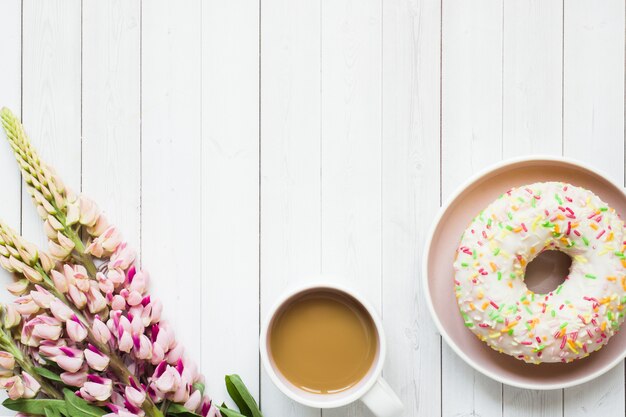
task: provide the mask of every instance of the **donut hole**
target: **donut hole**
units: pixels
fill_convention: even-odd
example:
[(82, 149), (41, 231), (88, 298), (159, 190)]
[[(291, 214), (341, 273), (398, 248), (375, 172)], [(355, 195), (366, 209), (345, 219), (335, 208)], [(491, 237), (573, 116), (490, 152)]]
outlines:
[(572, 259), (569, 255), (557, 250), (545, 250), (527, 264), (524, 279), (526, 285), (529, 290), (537, 294), (546, 294), (554, 290), (565, 281), (567, 276), (569, 275)]

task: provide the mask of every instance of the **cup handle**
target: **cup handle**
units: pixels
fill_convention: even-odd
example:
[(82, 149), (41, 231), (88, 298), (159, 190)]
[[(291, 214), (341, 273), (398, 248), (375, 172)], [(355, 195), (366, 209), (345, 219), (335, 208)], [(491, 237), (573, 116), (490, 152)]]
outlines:
[(386, 381), (381, 377), (379, 377), (373, 387), (360, 399), (370, 410), (376, 417), (397, 417), (403, 412), (404, 407), (401, 401)]

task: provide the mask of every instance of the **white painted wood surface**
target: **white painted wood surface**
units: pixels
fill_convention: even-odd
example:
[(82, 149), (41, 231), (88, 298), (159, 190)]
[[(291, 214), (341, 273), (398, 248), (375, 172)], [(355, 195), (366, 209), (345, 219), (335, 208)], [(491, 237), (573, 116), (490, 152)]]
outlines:
[[(503, 158), (531, 153), (564, 154), (600, 167), (617, 182), (624, 183), (624, 0), (481, 0), (339, 0), (182, 1), (0, 0), (0, 32), (3, 48), (0, 64), (0, 103), (21, 114), (27, 129), (43, 156), (55, 166), (70, 186), (92, 195), (141, 252), (143, 265), (151, 271), (154, 292), (165, 301), (165, 314), (207, 377), (208, 389), (217, 400), (224, 400), (223, 374), (239, 372), (260, 402), (267, 417), (368, 416), (361, 405), (325, 412), (298, 406), (279, 393), (260, 369), (257, 350), (259, 322), (278, 295), (290, 284), (329, 273), (361, 291), (379, 308), (390, 344), (385, 376), (406, 403), (408, 416), (625, 416), (624, 364), (583, 387), (547, 392), (520, 390), (494, 382), (469, 368), (442, 343), (426, 311), (419, 283), (420, 257), (427, 229), (440, 205), (468, 175)], [(38, 218), (22, 190), (8, 147), (0, 145), (0, 173), (4, 184), (0, 216), (38, 243), (43, 241)]]

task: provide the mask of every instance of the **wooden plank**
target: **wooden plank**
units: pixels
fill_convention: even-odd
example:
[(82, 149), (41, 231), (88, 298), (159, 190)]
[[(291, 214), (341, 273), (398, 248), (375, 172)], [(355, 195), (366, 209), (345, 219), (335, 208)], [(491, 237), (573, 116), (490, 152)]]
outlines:
[(200, 367), (203, 352), (201, 343), (209, 324), (215, 319), (203, 320), (202, 297), (201, 196), (202, 192), (201, 171), (201, 32), (201, 1), (178, 2), (171, 0), (142, 2), (141, 97), (142, 126), (141, 139), (141, 173), (142, 257), (145, 267), (153, 271), (152, 290), (164, 303), (164, 316), (175, 329), (178, 340), (184, 345), (187, 353)]
[[(320, 1), (295, 2), (288, 0), (263, 1), (261, 21), (261, 186), (261, 317), (265, 318), (267, 311), (286, 288), (296, 282), (314, 278), (320, 271), (321, 218), (320, 201), (320, 25)], [(288, 416), (311, 417), (320, 415), (320, 410), (298, 405), (283, 395), (262, 372), (261, 404), (264, 414), (271, 416)]]
[(139, 82), (140, 48), (140, 9), (138, 0), (107, 2), (87, 0), (83, 2), (82, 116), (83, 120), (82, 167), (82, 188), (86, 195), (96, 201), (111, 222), (118, 226), (124, 236), (134, 248), (139, 249), (140, 223), (140, 86)]
[[(502, 151), (502, 2), (497, 0), (482, 2), (468, 2), (461, 0), (443, 2), (442, 39), (442, 196), (444, 201), (472, 174), (501, 159)], [(502, 416), (502, 384), (488, 378), (466, 364), (444, 343), (442, 354), (442, 416), (472, 415)]]
[[(321, 260), (323, 273), (337, 275), (336, 279), (361, 292), (380, 312), (382, 308), (381, 297), (382, 279), (381, 160), (381, 2), (372, 0), (357, 2), (341, 0), (322, 3), (321, 24), (322, 39), (321, 58), (322, 86), (321, 110), (322, 124), (321, 164), (321, 211), (322, 247)], [(323, 411), (323, 416), (363, 416), (366, 412), (360, 403), (345, 408)]]
[(202, 317), (208, 328), (202, 335), (203, 361), (209, 392), (219, 400), (227, 398), (223, 380), (225, 374), (236, 373), (240, 374), (253, 395), (258, 398), (259, 388), (258, 332), (259, 308), (259, 3), (240, 0), (232, 1), (222, 0), (202, 4), (202, 231)]
[[(69, 187), (78, 191), (81, 185), (81, 4), (79, 0), (62, 1), (24, 0), (23, 5), (23, 95), (22, 110), (23, 122), (28, 128), (28, 132), (43, 159), (53, 166)], [(28, 195), (24, 190), (22, 194), (23, 208), (22, 219), (23, 225), (22, 230), (25, 237), (43, 247), (47, 248), (41, 221)]]
[[(565, 155), (576, 158), (602, 170), (618, 183), (623, 184), (624, 176), (624, 1), (615, 0), (606, 2), (599, 8), (597, 3), (587, 0), (565, 1), (564, 22), (564, 143)], [(623, 362), (610, 372), (591, 382), (564, 391), (564, 412), (566, 416), (600, 415), (614, 417), (625, 415), (624, 366)]]
[(561, 131), (562, 99), (562, 3), (554, 0), (504, 1), (503, 84), (503, 149), (504, 157), (527, 154), (547, 154), (560, 155), (562, 151)]
[[(3, 8), (0, 14), (0, 37), (5, 44), (3, 51), (3, 62), (0, 79), (0, 107), (7, 107), (19, 116), (21, 111), (21, 0), (12, 0), (3, 4)], [(2, 178), (2, 201), (0, 213), (0, 219), (14, 229), (19, 231), (21, 222), (20, 192), (21, 182), (19, 171), (9, 144), (6, 142), (4, 130), (0, 128), (0, 178)], [(5, 284), (12, 282), (12, 275), (1, 269), (0, 274), (0, 283)], [(5, 302), (15, 298), (6, 291), (0, 291), (0, 301)], [(27, 132), (31, 132), (27, 126)]]
[(383, 3), (382, 38), (382, 220), (382, 271), (383, 277), (382, 298), (383, 318), (387, 332), (388, 354), (384, 376), (400, 396), (405, 406), (405, 416), (437, 416), (441, 414), (441, 398), (440, 359), (441, 340), (435, 329), (421, 294), (421, 255), (426, 235), (439, 205), (440, 187), (439, 180), (439, 153), (440, 119), (439, 115), (440, 69), (440, 2), (435, 0), (407, 2), (396, 0)]
[[(22, 27), (21, 22), (21, 0), (12, 0), (3, 3), (2, 12), (0, 16), (0, 38), (4, 41), (3, 54), (3, 62), (0, 79), (0, 108), (6, 106), (19, 116), (21, 112), (21, 53), (22, 49), (21, 38)], [(2, 203), (0, 213), (0, 219), (19, 232), (21, 221), (21, 199), (20, 190), (21, 178), (9, 145), (6, 143), (3, 129), (0, 135), (0, 161), (0, 178), (2, 178)], [(4, 289), (6, 285), (13, 281), (12, 275), (2, 269), (0, 273), (0, 286)], [(0, 302), (7, 302), (15, 298), (6, 291), (0, 291)], [(14, 414), (0, 405), (0, 415), (7, 416)], [(0, 402), (7, 398), (4, 390), (0, 395)]]
[[(535, 153), (558, 155), (562, 154), (562, 19), (563, 15), (562, 2), (533, 0), (504, 2), (503, 41), (503, 157), (510, 157)], [(562, 416), (563, 402), (562, 390), (546, 391), (533, 391), (504, 386), (503, 398), (504, 402), (503, 412), (504, 417), (523, 416)]]

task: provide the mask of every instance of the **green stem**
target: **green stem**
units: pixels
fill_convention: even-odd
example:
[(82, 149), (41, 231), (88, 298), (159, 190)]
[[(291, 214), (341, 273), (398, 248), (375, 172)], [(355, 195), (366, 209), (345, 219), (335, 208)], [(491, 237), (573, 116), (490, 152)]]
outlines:
[(97, 273), (97, 269), (93, 261), (89, 255), (85, 254), (85, 248), (84, 244), (82, 240), (76, 231), (70, 227), (66, 226), (64, 230), (66, 236), (74, 243), (75, 247), (75, 252), (72, 256), (76, 259), (85, 267), (90, 277), (95, 278)]

